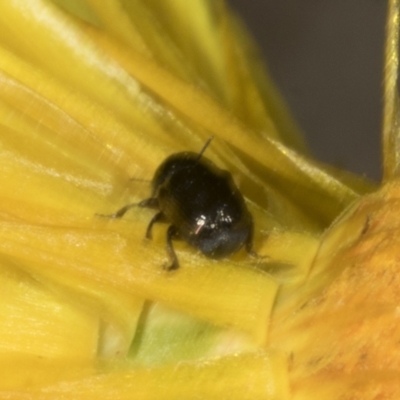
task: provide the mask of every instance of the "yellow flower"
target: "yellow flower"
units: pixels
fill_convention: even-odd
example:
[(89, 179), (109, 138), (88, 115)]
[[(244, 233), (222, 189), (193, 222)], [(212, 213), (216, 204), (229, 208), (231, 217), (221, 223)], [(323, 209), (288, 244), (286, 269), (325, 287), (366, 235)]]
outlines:
[[(17, 0), (0, 2), (0, 188), (0, 284), (2, 288), (0, 339), (0, 398), (36, 399), (73, 398), (208, 399), (353, 399), (398, 398), (400, 389), (398, 382), (397, 266), (396, 211), (398, 202), (397, 162), (397, 1), (393, 0), (389, 36), (385, 134), (386, 186), (369, 195), (376, 187), (363, 179), (321, 164), (311, 158), (299, 133), (257, 57), (256, 49), (240, 22), (222, 0)], [(150, 195), (149, 183), (158, 165), (169, 155), (182, 150), (198, 151), (212, 134), (214, 138), (205, 155), (232, 174), (245, 197), (255, 221), (255, 248), (262, 258), (251, 259), (243, 252), (223, 261), (209, 260), (181, 241), (175, 246), (182, 268), (173, 272), (164, 271), (166, 225), (156, 225), (152, 242), (143, 238), (152, 212), (137, 206), (121, 219), (100, 218), (98, 214), (110, 214), (128, 203), (137, 203)]]

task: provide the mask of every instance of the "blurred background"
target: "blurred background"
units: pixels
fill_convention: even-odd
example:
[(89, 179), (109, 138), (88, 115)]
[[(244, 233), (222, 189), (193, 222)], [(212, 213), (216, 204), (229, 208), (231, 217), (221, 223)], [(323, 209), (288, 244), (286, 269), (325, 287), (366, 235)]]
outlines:
[(382, 109), (384, 35), (387, 0), (228, 0), (246, 22), (248, 28), (258, 42), (271, 74), (304, 134), (313, 154), (320, 160), (378, 180), (381, 176), (381, 144), (380, 140)]

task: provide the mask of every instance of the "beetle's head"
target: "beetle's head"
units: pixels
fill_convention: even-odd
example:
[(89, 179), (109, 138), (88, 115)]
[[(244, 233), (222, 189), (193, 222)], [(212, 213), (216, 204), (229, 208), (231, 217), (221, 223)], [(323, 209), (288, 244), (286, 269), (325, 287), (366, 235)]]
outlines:
[(253, 224), (251, 215), (245, 211), (241, 218), (235, 221), (224, 218), (217, 219), (212, 222), (205, 223), (204, 226), (195, 233), (193, 240), (195, 247), (208, 257), (217, 259), (227, 257), (238, 251), (253, 234)]

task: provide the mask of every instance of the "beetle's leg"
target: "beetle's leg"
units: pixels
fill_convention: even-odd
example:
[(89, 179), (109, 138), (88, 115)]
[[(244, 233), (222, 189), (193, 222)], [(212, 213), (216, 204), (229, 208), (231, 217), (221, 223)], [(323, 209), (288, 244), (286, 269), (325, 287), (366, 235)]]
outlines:
[(155, 198), (149, 198), (137, 203), (132, 203), (125, 206), (120, 209), (114, 213), (109, 215), (103, 214), (95, 214), (98, 216), (103, 217), (112, 218), (114, 219), (123, 217), (127, 211), (136, 206), (146, 208), (153, 208), (157, 209), (158, 207), (158, 200)]
[(259, 256), (253, 249), (254, 230), (253, 226), (253, 222), (252, 221), (251, 226), (245, 244), (245, 249), (250, 256), (253, 257), (259, 257)]
[(247, 253), (251, 256), (257, 256), (257, 254), (253, 249), (253, 241), (252, 234), (251, 236), (250, 234), (245, 243), (245, 249)]
[(153, 197), (151, 198), (150, 198), (143, 200), (137, 204), (139, 207), (146, 208), (158, 209), (159, 207), (158, 199)]
[(168, 271), (175, 270), (179, 268), (179, 262), (173, 247), (172, 240), (178, 237), (178, 231), (177, 229), (174, 225), (170, 225), (167, 231), (167, 251), (169, 255), (172, 262), (171, 265), (166, 268)]
[(138, 205), (137, 203), (131, 203), (133, 204), (129, 204), (123, 207), (114, 213), (112, 214), (107, 215), (105, 214), (96, 214), (97, 216), (111, 218), (116, 219), (114, 218), (119, 218), (123, 217), (128, 210)]
[(164, 214), (160, 211), (152, 217), (146, 231), (146, 236), (144, 236), (148, 239), (152, 239), (152, 228), (154, 224), (154, 223), (159, 222), (165, 220)]

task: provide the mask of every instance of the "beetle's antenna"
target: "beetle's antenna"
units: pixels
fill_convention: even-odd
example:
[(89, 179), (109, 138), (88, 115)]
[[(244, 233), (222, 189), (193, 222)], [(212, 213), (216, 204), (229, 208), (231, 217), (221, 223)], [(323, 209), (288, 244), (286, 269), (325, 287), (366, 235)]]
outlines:
[(201, 157), (211, 142), (213, 140), (214, 136), (211, 136), (206, 142), (205, 144), (199, 153), (197, 158), (196, 161), (198, 161)]
[(135, 177), (131, 178), (130, 177), (130, 181), (133, 181), (145, 183), (151, 183), (151, 180), (144, 179), (138, 178), (133, 178)]

